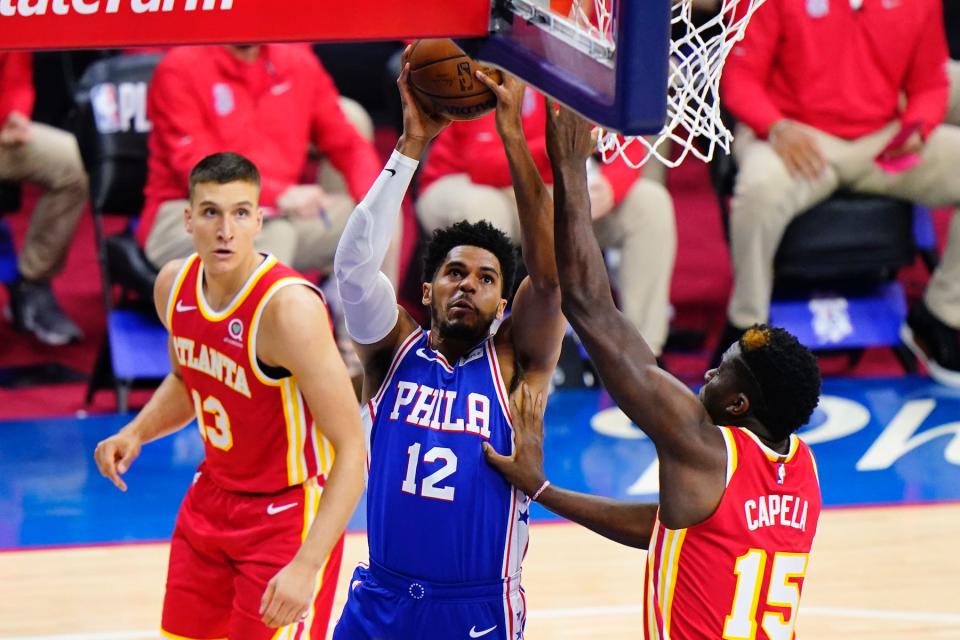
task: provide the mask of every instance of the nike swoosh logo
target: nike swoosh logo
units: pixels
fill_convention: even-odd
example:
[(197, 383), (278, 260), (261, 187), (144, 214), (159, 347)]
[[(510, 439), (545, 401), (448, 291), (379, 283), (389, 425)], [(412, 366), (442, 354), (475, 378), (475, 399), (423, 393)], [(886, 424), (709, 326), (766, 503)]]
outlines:
[(479, 638), (488, 634), (496, 629), (498, 625), (494, 625), (494, 626), (482, 631), (476, 631), (475, 626), (473, 626), (469, 632), (470, 638)]
[(182, 300), (178, 300), (175, 308), (177, 312), (183, 312), (195, 310), (198, 308), (194, 306), (183, 305)]
[(396, 170), (394, 169), (386, 168), (383, 170), (389, 172), (393, 177), (396, 173)]
[(280, 84), (272, 86), (270, 90), (273, 95), (281, 95), (289, 90), (293, 85), (289, 82), (285, 82)]
[(418, 348), (416, 354), (420, 357), (426, 360), (431, 362), (435, 362), (439, 363), (440, 361), (438, 359), (431, 356), (427, 354), (423, 348)]
[(295, 502), (286, 505), (276, 506), (272, 503), (269, 504), (266, 510), (268, 515), (275, 515), (288, 510), (294, 507), (298, 506), (299, 503)]

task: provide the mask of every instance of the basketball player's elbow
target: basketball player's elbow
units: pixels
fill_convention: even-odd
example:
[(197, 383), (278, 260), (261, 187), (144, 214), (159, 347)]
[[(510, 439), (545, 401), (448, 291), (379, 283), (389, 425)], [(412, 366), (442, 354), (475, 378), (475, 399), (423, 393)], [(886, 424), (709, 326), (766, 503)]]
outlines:
[(571, 323), (584, 322), (588, 321), (596, 310), (596, 305), (597, 301), (596, 296), (591, 295), (587, 289), (578, 283), (562, 288), (561, 307), (563, 313)]

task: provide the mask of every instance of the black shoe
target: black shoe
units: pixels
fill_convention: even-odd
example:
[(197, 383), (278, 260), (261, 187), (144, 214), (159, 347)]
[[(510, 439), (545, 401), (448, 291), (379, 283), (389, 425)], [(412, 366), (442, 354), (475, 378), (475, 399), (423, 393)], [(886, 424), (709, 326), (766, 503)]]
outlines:
[(901, 327), (900, 334), (904, 343), (926, 366), (932, 378), (941, 384), (960, 389), (960, 330), (951, 328), (935, 317), (921, 299), (911, 310), (905, 324)]
[(707, 370), (719, 367), (723, 356), (726, 351), (734, 342), (738, 341), (746, 329), (739, 328), (727, 322), (708, 363)]
[(9, 285), (10, 302), (6, 310), (7, 319), (11, 321), (17, 330), (32, 333), (39, 341), (52, 346), (60, 346), (81, 340), (84, 335), (80, 329), (63, 311), (54, 297), (48, 282), (32, 282), (20, 279)]

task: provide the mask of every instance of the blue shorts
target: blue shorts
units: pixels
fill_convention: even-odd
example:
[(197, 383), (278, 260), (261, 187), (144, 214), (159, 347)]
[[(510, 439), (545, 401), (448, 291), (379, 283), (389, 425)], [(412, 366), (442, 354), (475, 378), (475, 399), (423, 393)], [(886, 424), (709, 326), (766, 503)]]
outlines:
[(370, 567), (358, 566), (352, 577), (347, 601), (333, 635), (333, 640), (468, 640), (480, 638), (484, 640), (522, 640), (525, 621), (525, 599), (518, 575), (508, 582), (501, 580), (483, 583), (440, 584), (407, 577), (372, 563)]

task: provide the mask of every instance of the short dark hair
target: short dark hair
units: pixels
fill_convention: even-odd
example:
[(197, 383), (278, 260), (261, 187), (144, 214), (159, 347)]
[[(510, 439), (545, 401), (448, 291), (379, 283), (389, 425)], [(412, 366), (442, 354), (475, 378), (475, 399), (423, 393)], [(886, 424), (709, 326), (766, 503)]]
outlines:
[(751, 386), (757, 387), (759, 398), (751, 398), (751, 406), (756, 416), (770, 431), (770, 435), (775, 438), (784, 439), (808, 422), (819, 401), (821, 382), (821, 374), (815, 356), (792, 335), (784, 329), (761, 324), (752, 326), (739, 338), (740, 360), (747, 370), (747, 378), (753, 378)]
[(474, 246), (487, 250), (496, 256), (500, 264), (502, 280), (502, 297), (508, 298), (512, 292), (517, 262), (517, 255), (515, 247), (505, 233), (484, 220), (474, 223), (464, 220), (434, 231), (427, 245), (423, 261), (422, 281), (432, 281), (437, 271), (450, 251), (457, 246)]
[(260, 173), (254, 163), (245, 157), (235, 152), (221, 152), (206, 156), (195, 165), (189, 174), (189, 194), (191, 201), (193, 196), (196, 185), (200, 183), (211, 183), (224, 184), (237, 181), (247, 182), (253, 184), (259, 188), (261, 183)]

